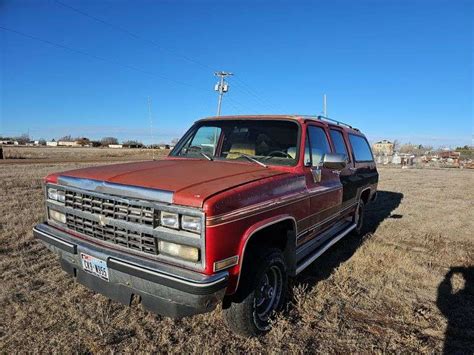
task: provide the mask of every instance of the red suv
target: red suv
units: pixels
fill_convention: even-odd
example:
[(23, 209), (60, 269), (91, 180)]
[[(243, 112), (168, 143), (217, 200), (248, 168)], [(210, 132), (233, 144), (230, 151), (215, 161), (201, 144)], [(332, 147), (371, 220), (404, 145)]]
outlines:
[(229, 327), (241, 334), (252, 336), (269, 330), (269, 317), (283, 306), (289, 277), (296, 276), (331, 246), (352, 231), (360, 232), (363, 222), (364, 206), (376, 197), (378, 174), (368, 142), (360, 131), (345, 124), (322, 117), (298, 116), (230, 116), (198, 120), (178, 143), (167, 158), (159, 160), (93, 167), (53, 174), (45, 178), (46, 221), (34, 227), (34, 235), (60, 256), (61, 267), (83, 285), (122, 303), (129, 304), (134, 296), (139, 298), (146, 309), (166, 316), (181, 317), (210, 311), (222, 303)]

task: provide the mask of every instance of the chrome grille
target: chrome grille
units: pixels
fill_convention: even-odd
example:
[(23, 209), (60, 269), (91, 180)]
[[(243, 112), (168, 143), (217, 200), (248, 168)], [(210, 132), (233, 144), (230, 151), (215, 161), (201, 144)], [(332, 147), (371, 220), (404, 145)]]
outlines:
[(136, 204), (98, 197), (90, 194), (67, 190), (65, 193), (65, 206), (70, 207), (74, 209), (115, 219), (154, 227), (154, 208), (143, 206)]
[(156, 255), (158, 254), (157, 241), (151, 234), (105, 224), (104, 227), (95, 221), (68, 213), (66, 216), (67, 227), (72, 230), (96, 239), (115, 244), (134, 250), (150, 254)]

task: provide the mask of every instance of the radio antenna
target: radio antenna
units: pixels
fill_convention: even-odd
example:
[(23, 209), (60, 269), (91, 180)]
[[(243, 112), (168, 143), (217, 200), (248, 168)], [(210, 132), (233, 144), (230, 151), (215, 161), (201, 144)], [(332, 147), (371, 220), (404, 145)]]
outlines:
[[(153, 142), (153, 121), (152, 117), (151, 104), (151, 99), (152, 98), (148, 97), (148, 111), (150, 126), (150, 133), (151, 141)], [(152, 160), (155, 160), (154, 149), (153, 143), (152, 143), (151, 142), (152, 156)]]
[(327, 98), (325, 93), (323, 96), (323, 116), (326, 117), (327, 117)]

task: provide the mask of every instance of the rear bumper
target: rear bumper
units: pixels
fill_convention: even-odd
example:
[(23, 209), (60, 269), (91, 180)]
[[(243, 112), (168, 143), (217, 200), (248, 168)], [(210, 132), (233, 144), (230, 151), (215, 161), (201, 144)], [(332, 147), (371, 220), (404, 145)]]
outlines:
[[(222, 301), (227, 285), (228, 273), (224, 272), (209, 276), (186, 270), (180, 270), (154, 261), (146, 260), (120, 252), (102, 247), (71, 236), (66, 233), (46, 224), (39, 224), (33, 230), (34, 236), (40, 240), (52, 251), (59, 255), (62, 268), (74, 277), (78, 282), (95, 291), (124, 304), (130, 305), (133, 295), (138, 295), (145, 309), (161, 315), (177, 318), (211, 311)], [(80, 256), (81, 252), (106, 261), (109, 273), (109, 282), (95, 276), (83, 271)]]

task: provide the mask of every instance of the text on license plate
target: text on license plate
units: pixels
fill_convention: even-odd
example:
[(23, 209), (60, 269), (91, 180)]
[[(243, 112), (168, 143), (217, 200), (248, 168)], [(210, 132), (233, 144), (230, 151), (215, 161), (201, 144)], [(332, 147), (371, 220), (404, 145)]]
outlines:
[(86, 254), (81, 253), (81, 258), (83, 270), (96, 276), (104, 280), (108, 281), (109, 279), (108, 270), (106, 262), (102, 260)]

